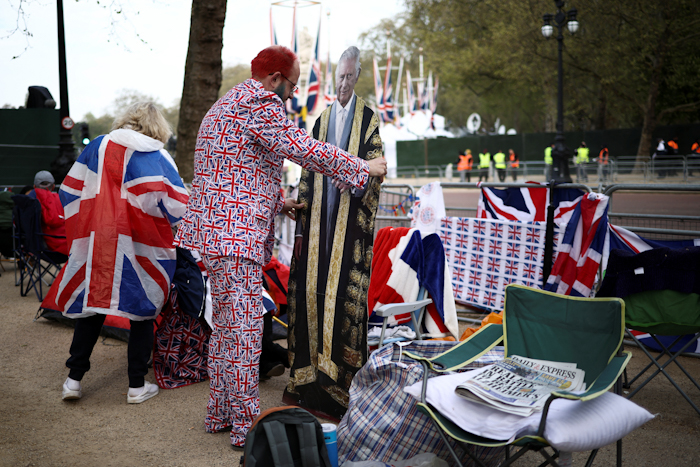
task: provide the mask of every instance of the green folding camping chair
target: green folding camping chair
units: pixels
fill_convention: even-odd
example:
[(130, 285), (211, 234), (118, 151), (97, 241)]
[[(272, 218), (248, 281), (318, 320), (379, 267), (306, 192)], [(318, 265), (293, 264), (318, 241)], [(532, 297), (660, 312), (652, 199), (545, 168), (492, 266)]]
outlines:
[[(700, 295), (693, 293), (683, 293), (672, 290), (653, 290), (632, 294), (625, 297), (627, 336), (634, 340), (651, 362), (636, 375), (628, 381), (626, 371), (623, 386), (628, 389), (650, 369), (656, 366), (656, 370), (626, 396), (630, 399), (659, 374), (663, 374), (699, 415), (700, 408), (670, 375), (666, 368), (674, 363), (700, 391), (700, 385), (682, 365), (678, 357), (689, 348), (694, 348), (700, 336)], [(631, 330), (648, 333), (661, 350), (654, 356)], [(662, 336), (678, 336), (674, 339), (669, 337), (670, 343), (659, 338)], [(679, 344), (683, 340), (684, 344)]]
[[(624, 302), (619, 298), (591, 299), (565, 296), (513, 284), (506, 287), (502, 326), (491, 324), (481, 329), (465, 341), (439, 356), (429, 359), (405, 352), (405, 355), (421, 362), (424, 367), (424, 379), (418, 409), (429, 417), (447, 445), (447, 435), (464, 446), (471, 444), (493, 447), (506, 446), (505, 461), (501, 466), (510, 465), (529, 450), (539, 451), (545, 459), (544, 465), (557, 465), (558, 450), (551, 454), (544, 448), (551, 447), (544, 434), (550, 404), (557, 398), (585, 401), (598, 397), (614, 386), (617, 394), (621, 392), (620, 376), (631, 357), (630, 353), (621, 351), (624, 333)], [(574, 363), (585, 372), (586, 391), (580, 395), (562, 391), (553, 393), (544, 405), (537, 434), (519, 437), (512, 442), (484, 438), (465, 431), (439, 412), (426, 401), (426, 390), (431, 369), (438, 372), (454, 371), (472, 362), (502, 341), (505, 349), (504, 356), (517, 355), (531, 358)], [(621, 466), (621, 439), (617, 443), (617, 464)], [(456, 452), (450, 451), (457, 465), (463, 466)], [(598, 449), (590, 453), (587, 465), (591, 465)], [(479, 459), (473, 458), (477, 465), (484, 465)], [(519, 449), (511, 454), (511, 445)]]

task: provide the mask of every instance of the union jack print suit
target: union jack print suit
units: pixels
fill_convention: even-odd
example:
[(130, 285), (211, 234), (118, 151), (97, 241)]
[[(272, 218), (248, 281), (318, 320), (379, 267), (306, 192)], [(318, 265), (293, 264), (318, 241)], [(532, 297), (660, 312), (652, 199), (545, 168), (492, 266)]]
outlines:
[(369, 177), (368, 163), (328, 144), (317, 141), (287, 119), (282, 101), (275, 93), (266, 91), (260, 81), (249, 79), (233, 88), (213, 105), (204, 118), (199, 130), (195, 152), (193, 184), (187, 210), (175, 240), (180, 246), (201, 252), (211, 278), (214, 327), (210, 342), (208, 369), (210, 380), (210, 395), (205, 423), (207, 431), (213, 432), (231, 428), (231, 442), (241, 447), (252, 421), (259, 413), (258, 368), (261, 349), (262, 321), (262, 266), (270, 261), (274, 240), (273, 217), (282, 210), (284, 202), (280, 188), (283, 162), (286, 158), (311, 171), (318, 172), (358, 188), (363, 188)]
[(71, 318), (101, 314), (116, 315), (139, 321), (156, 318), (167, 299), (175, 268), (176, 256), (171, 227), (179, 221), (185, 210), (188, 196), (173, 160), (163, 148), (163, 143), (130, 129), (120, 129), (95, 139), (85, 148), (62, 183), (59, 194), (65, 211), (69, 258), (53, 285), (43, 305), (59, 311)]

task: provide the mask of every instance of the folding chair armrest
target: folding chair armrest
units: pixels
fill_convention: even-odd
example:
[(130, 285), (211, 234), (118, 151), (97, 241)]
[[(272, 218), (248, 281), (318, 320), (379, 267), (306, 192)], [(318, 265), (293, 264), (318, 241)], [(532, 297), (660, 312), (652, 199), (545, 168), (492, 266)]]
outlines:
[(502, 341), (503, 337), (503, 325), (499, 324), (489, 324), (480, 329), (467, 339), (458, 344), (444, 353), (432, 358), (426, 358), (404, 350), (403, 354), (417, 361), (425, 361), (433, 371), (440, 372), (453, 371), (467, 365), (480, 357), (492, 349)]
[(608, 391), (616, 382), (624, 370), (631, 357), (631, 352), (625, 351), (623, 355), (614, 357), (607, 366), (585, 392), (580, 394), (576, 394), (566, 391), (559, 391), (552, 393), (552, 397), (562, 398), (585, 401), (593, 399)]
[(375, 310), (375, 315), (382, 317), (387, 317), (399, 314), (411, 313), (412, 312), (418, 310), (433, 302), (431, 299), (424, 299), (416, 302), (400, 303), (387, 304), (382, 306)]

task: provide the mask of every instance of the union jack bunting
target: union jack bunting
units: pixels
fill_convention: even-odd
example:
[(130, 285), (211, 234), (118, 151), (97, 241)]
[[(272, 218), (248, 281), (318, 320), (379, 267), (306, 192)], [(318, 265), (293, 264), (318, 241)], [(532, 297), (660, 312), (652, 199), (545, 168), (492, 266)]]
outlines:
[[(505, 286), (514, 283), (538, 288), (542, 287), (546, 223), (542, 222), (527, 223), (486, 219), (444, 217), (441, 221), (437, 231), (442, 241), (450, 270), (454, 295), (457, 301), (496, 311), (502, 310), (505, 296)], [(555, 243), (559, 234), (559, 229), (555, 226)]]
[(152, 319), (158, 315), (168, 295), (176, 263), (176, 256), (171, 227), (179, 221), (185, 210), (188, 196), (172, 159), (163, 149), (163, 143), (131, 130), (121, 129), (95, 139), (85, 148), (61, 185), (60, 194), (66, 217), (66, 228), (70, 253), (69, 259), (54, 282), (47, 298), (47, 306), (70, 317), (88, 316), (97, 313), (121, 316), (134, 320)]

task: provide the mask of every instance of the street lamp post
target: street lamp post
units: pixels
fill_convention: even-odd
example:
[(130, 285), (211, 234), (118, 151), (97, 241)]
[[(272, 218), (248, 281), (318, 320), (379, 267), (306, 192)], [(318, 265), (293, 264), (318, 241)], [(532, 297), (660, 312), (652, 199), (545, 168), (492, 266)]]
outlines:
[(60, 107), (59, 115), (60, 117), (59, 152), (56, 158), (51, 164), (52, 172), (57, 182), (61, 183), (69, 171), (75, 160), (75, 154), (72, 131), (74, 123), (69, 114), (65, 40), (63, 9), (63, 0), (57, 0), (58, 51), (59, 65)]
[(553, 33), (552, 18), (558, 30), (557, 38), (558, 44), (558, 90), (556, 134), (552, 156), (553, 161), (552, 170), (552, 178), (555, 183), (571, 183), (572, 180), (569, 173), (568, 162), (570, 154), (569, 150), (566, 146), (563, 131), (564, 126), (563, 119), (563, 62), (562, 58), (563, 46), (563, 29), (565, 25), (571, 34), (576, 33), (579, 25), (576, 19), (577, 11), (574, 7), (567, 12), (563, 9), (565, 4), (564, 0), (554, 0), (558, 11), (554, 16), (548, 13), (543, 16), (544, 24), (541, 29), (542, 33), (545, 38), (551, 37)]

